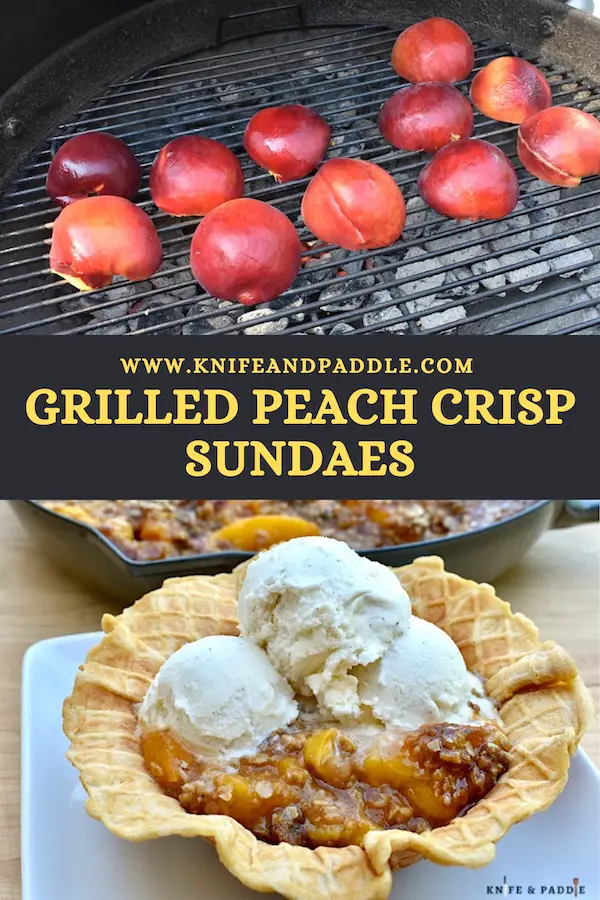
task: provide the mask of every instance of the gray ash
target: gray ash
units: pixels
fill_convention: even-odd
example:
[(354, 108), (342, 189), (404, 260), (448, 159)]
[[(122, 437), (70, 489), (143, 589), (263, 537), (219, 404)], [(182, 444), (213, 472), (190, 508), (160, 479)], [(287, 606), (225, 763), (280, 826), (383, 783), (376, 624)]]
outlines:
[[(241, 327), (243, 324), (243, 333), (247, 334), (262, 335), (281, 333), (286, 330), (289, 322), (288, 317), (283, 317), (270, 321), (262, 321), (266, 315), (270, 315), (273, 311), (268, 304), (261, 304), (260, 307), (253, 308), (243, 313), (238, 317), (237, 322)], [(254, 322), (256, 324), (248, 324)]]
[(151, 278), (152, 286), (162, 292), (167, 292), (172, 295), (181, 299), (190, 300), (196, 296), (198, 291), (198, 286), (194, 279), (190, 269), (188, 257), (182, 257), (183, 263), (178, 265), (179, 261), (165, 261), (158, 273)]
[(141, 282), (135, 283), (129, 282), (119, 279), (113, 286), (101, 292), (96, 292), (89, 295), (84, 293), (62, 300), (59, 305), (61, 311), (74, 314), (87, 312), (89, 308), (101, 304), (112, 304), (90, 311), (88, 315), (97, 320), (106, 321), (124, 316), (135, 302), (138, 295), (149, 288), (148, 283)]
[(373, 306), (362, 315), (362, 323), (365, 327), (369, 327), (390, 332), (399, 332), (408, 330), (408, 326), (407, 322), (394, 322), (393, 320), (403, 316), (406, 312), (400, 306), (392, 305), (377, 309), (375, 305), (389, 302), (393, 300), (391, 293), (387, 290), (374, 291), (369, 298), (369, 306)]
[(358, 133), (349, 130), (347, 131), (341, 131), (332, 137), (327, 155), (329, 158), (353, 156), (359, 156), (365, 148), (365, 142)]
[(129, 312), (137, 314), (128, 321), (128, 328), (133, 332), (148, 328), (153, 328), (164, 325), (171, 322), (174, 326), (165, 332), (173, 335), (181, 333), (181, 321), (185, 318), (181, 308), (174, 307), (166, 308), (169, 304), (176, 303), (178, 298), (171, 294), (159, 294), (142, 300), (135, 304)]
[(216, 78), (213, 83), (216, 97), (221, 105), (228, 107), (230, 106), (253, 105), (260, 107), (267, 104), (271, 97), (270, 92), (263, 86), (254, 82), (231, 82), (224, 85)]
[(334, 312), (345, 311), (359, 308), (364, 300), (364, 296), (349, 297), (348, 294), (364, 290), (375, 285), (375, 277), (371, 274), (364, 274), (354, 278), (339, 277), (338, 282), (324, 288), (319, 295), (319, 301), (324, 312)]

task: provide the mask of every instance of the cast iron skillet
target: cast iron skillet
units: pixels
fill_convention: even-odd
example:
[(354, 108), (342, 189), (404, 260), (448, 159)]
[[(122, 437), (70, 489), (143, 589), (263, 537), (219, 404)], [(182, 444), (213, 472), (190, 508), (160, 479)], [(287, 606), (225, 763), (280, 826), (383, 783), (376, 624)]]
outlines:
[[(246, 552), (230, 551), (152, 561), (132, 561), (96, 529), (49, 510), (34, 501), (10, 501), (22, 523), (63, 569), (126, 604), (133, 602), (145, 593), (158, 587), (168, 577), (196, 574), (210, 575), (229, 570), (252, 555)], [(480, 582), (490, 582), (519, 561), (541, 534), (554, 523), (565, 507), (564, 501), (542, 500), (513, 516), (477, 530), (444, 538), (364, 551), (360, 553), (389, 566), (405, 565), (420, 555), (438, 555), (444, 558), (448, 570)]]

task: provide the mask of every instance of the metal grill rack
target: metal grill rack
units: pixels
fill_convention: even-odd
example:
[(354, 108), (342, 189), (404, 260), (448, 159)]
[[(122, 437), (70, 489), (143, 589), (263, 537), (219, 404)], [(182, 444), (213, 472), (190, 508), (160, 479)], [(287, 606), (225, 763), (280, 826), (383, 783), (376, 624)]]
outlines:
[[(422, 204), (416, 189), (416, 177), (428, 156), (394, 150), (380, 136), (375, 122), (381, 105), (402, 83), (388, 64), (396, 32), (386, 27), (360, 26), (266, 35), (162, 65), (114, 87), (71, 120), (28, 158), (0, 202), (0, 333), (109, 334), (232, 334), (361, 334), (378, 331), (425, 334), (452, 333), (600, 333), (600, 179), (587, 179), (579, 189), (560, 189), (537, 181), (517, 163), (516, 128), (476, 115), (476, 135), (497, 143), (517, 165), (522, 197), (514, 213), (499, 222), (460, 223), (442, 218)], [(306, 247), (303, 268), (292, 288), (274, 302), (251, 308), (213, 298), (196, 285), (189, 267), (189, 243), (199, 219), (176, 219), (157, 210), (148, 197), (147, 172), (160, 147), (177, 135), (197, 133), (224, 141), (241, 159), (246, 179), (246, 195), (270, 202), (292, 218)], [(126, 140), (143, 165), (144, 181), (136, 202), (152, 216), (164, 247), (163, 269), (149, 281), (135, 284), (118, 279), (110, 288), (79, 294), (51, 273), (48, 267), (49, 229), (58, 212), (43, 189), (48, 165), (59, 144), (80, 131), (105, 129)], [(332, 126), (333, 140), (328, 156), (362, 157), (384, 166), (402, 188), (408, 207), (407, 225), (400, 241), (384, 250), (353, 253), (317, 244), (300, 219), (300, 200), (309, 178), (280, 186), (248, 159), (241, 144), (246, 121), (262, 106), (302, 102), (320, 112)], [(600, 115), (600, 87), (583, 82), (560, 67), (544, 65), (530, 56), (551, 82), (555, 104), (571, 105)], [(507, 44), (474, 35), (477, 71), (493, 58), (519, 52)]]

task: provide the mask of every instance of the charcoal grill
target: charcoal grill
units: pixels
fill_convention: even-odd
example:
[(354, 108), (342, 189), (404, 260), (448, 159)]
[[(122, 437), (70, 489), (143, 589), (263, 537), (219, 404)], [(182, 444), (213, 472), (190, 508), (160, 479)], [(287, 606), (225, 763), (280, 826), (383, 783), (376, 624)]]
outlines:
[[(598, 333), (600, 329), (600, 179), (587, 179), (579, 189), (559, 189), (535, 180), (518, 163), (515, 150), (516, 128), (476, 115), (476, 134), (501, 146), (516, 163), (522, 195), (517, 209), (501, 223), (456, 223), (422, 206), (415, 183), (426, 155), (393, 150), (380, 136), (375, 123), (381, 103), (402, 83), (388, 64), (393, 41), (402, 26), (431, 14), (449, 15), (469, 29), (476, 47), (476, 71), (496, 56), (518, 54), (539, 65), (552, 85), (555, 104), (568, 104), (600, 116), (600, 25), (596, 20), (549, 0), (513, 4), (453, 2), (443, 3), (312, 3), (258, 6), (233, 4), (218, 18), (208, 4), (155, 3), (87, 36), (46, 63), (20, 83), (0, 102), (0, 156), (6, 161), (0, 187), (0, 334), (361, 334), (385, 330), (401, 334)], [(147, 180), (135, 201), (153, 217), (164, 246), (165, 265), (153, 279), (136, 285), (121, 280), (100, 291), (77, 293), (48, 270), (49, 228), (57, 213), (44, 191), (45, 174), (52, 155), (64, 140), (79, 132), (101, 128), (125, 139), (141, 161), (145, 175), (159, 148), (175, 136), (197, 132), (223, 141), (242, 158), (249, 196), (268, 201), (290, 216), (307, 246), (303, 270), (290, 290), (273, 302), (252, 308), (218, 300), (202, 292), (189, 271), (189, 242), (199, 219), (176, 219), (158, 211), (149, 199)], [(300, 201), (307, 179), (279, 186), (249, 160), (241, 145), (245, 123), (259, 107), (298, 101), (317, 109), (332, 125), (333, 140), (329, 155), (359, 156), (386, 167), (402, 188), (408, 206), (407, 226), (400, 241), (385, 250), (354, 253), (317, 245), (300, 220)]]

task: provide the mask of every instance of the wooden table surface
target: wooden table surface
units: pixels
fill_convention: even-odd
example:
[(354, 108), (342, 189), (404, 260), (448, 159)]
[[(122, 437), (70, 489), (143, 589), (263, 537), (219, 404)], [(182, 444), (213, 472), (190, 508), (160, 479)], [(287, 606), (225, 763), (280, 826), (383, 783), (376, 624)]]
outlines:
[[(0, 889), (0, 900), (20, 899), (19, 792), (20, 740), (20, 667), (23, 653), (29, 645), (41, 639), (64, 634), (98, 630), (102, 613), (109, 608), (106, 597), (84, 588), (59, 571), (50, 560), (38, 557), (36, 546), (23, 531), (5, 501), (0, 501)], [(600, 525), (578, 525), (547, 533), (520, 564), (496, 583), (499, 595), (536, 622), (544, 639), (552, 638), (563, 644), (576, 660), (584, 680), (593, 691), (597, 706), (599, 694), (600, 590)], [(583, 746), (596, 764), (600, 765), (599, 729), (596, 724), (584, 738)]]

